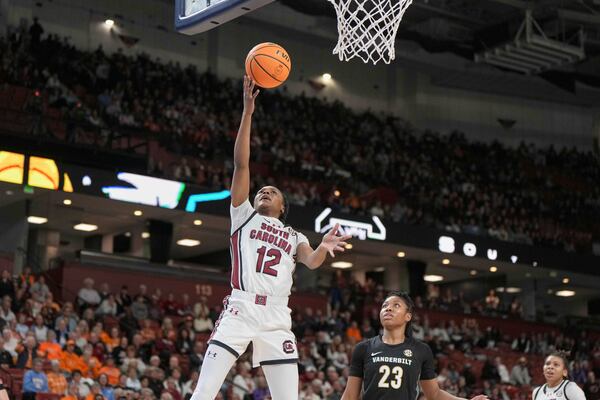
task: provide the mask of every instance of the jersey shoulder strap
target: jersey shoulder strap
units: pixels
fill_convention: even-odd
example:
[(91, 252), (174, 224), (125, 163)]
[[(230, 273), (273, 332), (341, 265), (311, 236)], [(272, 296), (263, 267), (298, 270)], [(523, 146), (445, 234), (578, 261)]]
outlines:
[(537, 397), (540, 391), (542, 391), (542, 388), (546, 385), (543, 385), (541, 386), (534, 390), (534, 391), (533, 395), (532, 400), (537, 400)]
[(239, 226), (231, 236), (235, 235), (235, 233), (240, 231), (244, 226), (248, 224), (257, 213), (257, 212), (255, 209), (246, 220), (246, 221)]
[(566, 389), (569, 384), (570, 383), (572, 383), (568, 380), (567, 380), (565, 385), (563, 387), (563, 393), (565, 400), (569, 400), (569, 398), (568, 398)]

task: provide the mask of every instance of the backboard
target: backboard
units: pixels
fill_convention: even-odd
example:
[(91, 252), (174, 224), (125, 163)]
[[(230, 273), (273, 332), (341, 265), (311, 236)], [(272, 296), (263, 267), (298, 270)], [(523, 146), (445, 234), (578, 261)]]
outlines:
[(191, 35), (203, 32), (219, 26), (222, 24), (261, 7), (274, 1), (275, 0), (175, 0), (175, 29), (179, 32), (186, 34)]

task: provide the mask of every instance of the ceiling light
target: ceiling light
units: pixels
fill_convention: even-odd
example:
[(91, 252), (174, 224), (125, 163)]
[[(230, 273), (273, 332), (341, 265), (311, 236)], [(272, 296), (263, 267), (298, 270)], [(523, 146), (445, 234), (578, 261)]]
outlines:
[(505, 290), (505, 288), (503, 287), (498, 287), (494, 290), (499, 293), (503, 293)]
[(353, 263), (345, 261), (337, 261), (335, 262), (334, 262), (330, 265), (334, 268), (341, 269), (347, 269), (352, 267), (353, 265)]
[(94, 231), (98, 229), (98, 226), (96, 225), (84, 223), (82, 223), (75, 225), (73, 228), (76, 230), (88, 232)]
[(401, 258), (405, 257), (406, 254), (404, 253), (406, 252), (400, 251), (397, 253), (397, 257)]
[(72, 204), (72, 201), (69, 199), (64, 199), (63, 202), (63, 204), (68, 206)]
[(188, 247), (194, 247), (199, 245), (202, 243), (198, 240), (193, 239), (189, 239), (185, 238), (187, 239), (181, 239), (177, 241), (177, 244), (181, 246)]
[(567, 277), (566, 277), (562, 279), (562, 283), (564, 284), (568, 284), (570, 281), (571, 280)]
[(510, 294), (519, 293), (523, 290), (521, 288), (517, 287), (507, 287), (506, 289), (506, 293), (512, 293)]
[(197, 226), (198, 226), (202, 225), (203, 222), (201, 221), (203, 220), (197, 219), (193, 221), (193, 224)]
[(495, 266), (491, 266), (489, 269), (489, 271), (493, 273), (497, 272), (498, 268)]
[(123, 235), (126, 237), (131, 237), (131, 232), (127, 232)]
[(330, 81), (332, 79), (332, 75), (329, 73), (325, 73), (322, 75), (322, 79), (325, 81)]
[(341, 194), (341, 193), (339, 190), (335, 190), (333, 194), (334, 194), (335, 197), (339, 197)]
[(442, 260), (442, 264), (447, 265), (451, 264), (450, 263), (450, 260), (446, 258)]
[(144, 239), (148, 239), (150, 237), (150, 233), (148, 232), (142, 232), (141, 237)]
[(48, 221), (47, 218), (36, 216), (29, 216), (27, 219), (28, 222), (32, 224), (43, 224), (47, 222)]
[(438, 282), (444, 280), (444, 277), (440, 275), (424, 275), (424, 281), (429, 282)]
[(345, 245), (345, 249), (348, 249), (349, 250), (353, 248), (353, 245), (350, 243), (349, 243)]
[(115, 23), (114, 20), (110, 19), (106, 19), (104, 22), (106, 26), (110, 28), (110, 27), (114, 26)]
[(576, 293), (575, 291), (571, 290), (560, 290), (560, 291), (555, 292), (556, 296), (563, 297), (571, 297), (575, 295)]
[(477, 275), (478, 272), (475, 270), (471, 270), (470, 273), (471, 276), (473, 276)]
[(140, 210), (135, 210), (133, 214), (136, 216), (142, 216), (143, 214), (144, 213)]

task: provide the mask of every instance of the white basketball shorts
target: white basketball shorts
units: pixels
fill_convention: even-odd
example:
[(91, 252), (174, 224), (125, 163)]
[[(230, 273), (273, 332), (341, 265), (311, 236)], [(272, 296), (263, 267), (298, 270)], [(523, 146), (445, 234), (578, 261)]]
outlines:
[(237, 357), (244, 353), (249, 343), (253, 342), (253, 366), (292, 363), (298, 362), (298, 356), (295, 336), (291, 330), (291, 310), (287, 307), (288, 298), (268, 296), (263, 296), (241, 290), (233, 289), (231, 295), (225, 298), (223, 311), (216, 323), (208, 343), (222, 347)]

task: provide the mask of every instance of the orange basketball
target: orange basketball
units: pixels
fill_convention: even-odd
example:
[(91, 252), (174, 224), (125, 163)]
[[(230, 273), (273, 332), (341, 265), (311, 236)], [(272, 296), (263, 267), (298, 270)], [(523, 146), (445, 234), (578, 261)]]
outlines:
[(273, 88), (278, 86), (285, 82), (289, 75), (291, 68), (291, 60), (289, 55), (284, 48), (274, 43), (266, 42), (257, 45), (251, 49), (247, 56), (245, 63), (246, 74), (259, 86), (263, 88)]

